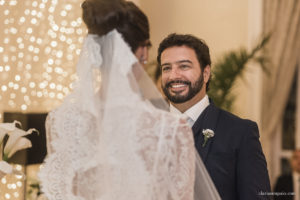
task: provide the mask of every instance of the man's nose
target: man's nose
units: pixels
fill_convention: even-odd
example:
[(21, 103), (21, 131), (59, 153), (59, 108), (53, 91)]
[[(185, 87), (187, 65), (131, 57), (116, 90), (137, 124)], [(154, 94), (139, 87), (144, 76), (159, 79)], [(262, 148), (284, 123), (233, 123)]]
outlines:
[(181, 73), (180, 72), (176, 67), (172, 67), (170, 74), (169, 79), (173, 80), (177, 79), (181, 77)]

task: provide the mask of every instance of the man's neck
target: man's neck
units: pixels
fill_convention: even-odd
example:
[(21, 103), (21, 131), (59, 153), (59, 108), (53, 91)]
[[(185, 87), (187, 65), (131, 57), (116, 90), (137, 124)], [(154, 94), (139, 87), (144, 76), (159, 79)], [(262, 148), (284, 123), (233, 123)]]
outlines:
[(200, 101), (205, 97), (206, 93), (206, 91), (201, 91), (191, 99), (190, 100), (183, 103), (176, 104), (171, 102), (172, 105), (176, 108), (182, 113), (183, 113), (194, 105)]

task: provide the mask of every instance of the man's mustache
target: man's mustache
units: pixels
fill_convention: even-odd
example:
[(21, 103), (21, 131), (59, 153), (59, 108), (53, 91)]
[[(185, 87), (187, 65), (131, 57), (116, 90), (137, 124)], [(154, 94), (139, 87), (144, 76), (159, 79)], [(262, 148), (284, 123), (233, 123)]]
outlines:
[(173, 80), (175, 81), (170, 81), (166, 83), (165, 87), (167, 88), (171, 87), (172, 84), (177, 83), (184, 84), (190, 86), (191, 84), (191, 82), (189, 81), (177, 80)]

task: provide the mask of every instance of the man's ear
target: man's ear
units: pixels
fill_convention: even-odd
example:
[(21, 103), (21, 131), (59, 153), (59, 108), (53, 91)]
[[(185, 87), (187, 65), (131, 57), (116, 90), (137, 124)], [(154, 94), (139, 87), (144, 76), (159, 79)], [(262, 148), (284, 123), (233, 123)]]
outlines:
[(208, 65), (204, 68), (203, 72), (204, 82), (207, 83), (211, 75), (211, 69), (210, 65)]

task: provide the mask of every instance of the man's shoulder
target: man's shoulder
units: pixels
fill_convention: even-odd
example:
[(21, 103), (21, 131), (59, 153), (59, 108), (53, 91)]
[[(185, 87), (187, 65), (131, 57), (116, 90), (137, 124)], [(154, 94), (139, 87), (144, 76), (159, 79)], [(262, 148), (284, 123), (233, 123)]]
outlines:
[(257, 126), (256, 122), (253, 121), (249, 119), (245, 119), (238, 116), (228, 111), (222, 109), (218, 107), (214, 106), (219, 112), (219, 121), (222, 122), (222, 121), (228, 123), (244, 125)]

